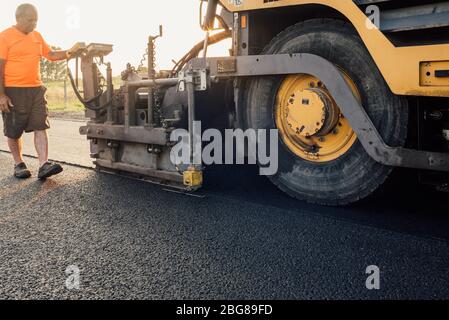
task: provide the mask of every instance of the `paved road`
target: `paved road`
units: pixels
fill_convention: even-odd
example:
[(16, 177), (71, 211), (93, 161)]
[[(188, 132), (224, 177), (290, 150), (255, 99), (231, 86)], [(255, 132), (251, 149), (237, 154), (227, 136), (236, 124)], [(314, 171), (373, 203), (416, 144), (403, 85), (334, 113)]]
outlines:
[[(409, 180), (394, 180), (378, 198), (345, 208), (326, 208), (295, 201), (278, 191), (252, 167), (214, 167), (206, 173), (208, 183), (204, 190), (205, 198), (195, 198), (163, 191), (161, 187), (66, 165), (63, 175), (43, 183), (33, 180), (19, 182), (10, 177), (10, 156), (0, 152), (0, 298), (51, 299), (112, 299), (116, 298), (139, 299), (377, 299), (449, 298), (449, 237), (448, 196), (417, 187)], [(365, 287), (365, 268), (376, 264), (381, 270), (381, 291), (368, 291)], [(67, 276), (65, 272), (68, 265), (80, 268), (80, 290), (67, 290), (65, 283)], [(411, 175), (406, 171), (398, 173), (408, 179)]]

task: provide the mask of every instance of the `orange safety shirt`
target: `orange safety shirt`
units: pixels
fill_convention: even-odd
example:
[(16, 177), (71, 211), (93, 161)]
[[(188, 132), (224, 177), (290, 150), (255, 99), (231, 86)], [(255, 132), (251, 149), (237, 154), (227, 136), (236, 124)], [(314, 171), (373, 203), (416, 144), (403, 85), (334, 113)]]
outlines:
[(35, 31), (28, 34), (23, 33), (15, 27), (11, 27), (0, 33), (0, 59), (7, 61), (5, 65), (4, 87), (37, 87), (42, 86), (40, 71), (40, 61), (43, 56), (49, 60), (51, 60), (48, 54), (52, 51), (39, 32)]

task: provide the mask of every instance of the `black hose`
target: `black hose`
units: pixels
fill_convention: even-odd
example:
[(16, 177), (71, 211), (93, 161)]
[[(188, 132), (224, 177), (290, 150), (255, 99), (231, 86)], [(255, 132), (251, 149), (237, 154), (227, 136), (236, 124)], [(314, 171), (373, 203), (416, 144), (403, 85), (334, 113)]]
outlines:
[(70, 68), (67, 68), (70, 81), (75, 94), (79, 100), (86, 108), (91, 110), (94, 111), (99, 111), (108, 107), (112, 102), (113, 101), (109, 101), (103, 105), (97, 106), (92, 103), (96, 101), (102, 96), (103, 92), (104, 91), (101, 92), (93, 98), (88, 100), (85, 100), (81, 95), (77, 87), (71, 71)]

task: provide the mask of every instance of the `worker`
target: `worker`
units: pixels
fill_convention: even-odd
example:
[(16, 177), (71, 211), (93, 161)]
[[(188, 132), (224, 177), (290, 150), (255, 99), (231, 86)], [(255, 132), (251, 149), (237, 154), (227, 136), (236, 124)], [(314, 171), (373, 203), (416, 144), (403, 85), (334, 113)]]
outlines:
[(39, 161), (38, 179), (43, 180), (60, 173), (64, 170), (60, 165), (48, 161), (48, 138), (47, 131), (49, 127), (47, 103), (45, 96), (46, 89), (43, 85), (40, 74), (40, 61), (42, 56), (51, 61), (58, 61), (70, 58), (72, 51), (54, 51), (47, 44), (41, 35), (35, 30), (38, 19), (38, 11), (32, 4), (21, 4), (16, 11), (16, 25), (9, 28), (0, 33), (0, 109), (2, 113), (4, 126), (4, 134), (15, 163), (14, 170), (14, 177), (21, 179), (26, 179), (32, 176), (23, 159), (22, 152), (23, 141), (22, 137), (23, 133), (34, 132), (34, 142)]

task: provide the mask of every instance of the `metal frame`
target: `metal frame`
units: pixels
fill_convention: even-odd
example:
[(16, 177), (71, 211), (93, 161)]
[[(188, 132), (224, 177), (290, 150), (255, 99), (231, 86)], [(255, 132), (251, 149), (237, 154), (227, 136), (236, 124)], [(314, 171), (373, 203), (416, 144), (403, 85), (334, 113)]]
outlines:
[[(164, 146), (169, 144), (169, 130), (161, 128), (142, 127), (136, 125), (136, 93), (138, 88), (147, 87), (160, 87), (177, 85), (188, 92), (189, 128), (191, 128), (195, 117), (195, 91), (207, 90), (208, 84), (204, 77), (207, 68), (207, 75), (212, 80), (219, 80), (223, 78), (233, 78), (237, 80), (247, 77), (298, 74), (302, 73), (312, 75), (320, 79), (327, 88), (352, 126), (365, 150), (375, 161), (388, 166), (404, 167), (449, 172), (449, 154), (422, 151), (388, 146), (384, 141), (363, 107), (353, 94), (340, 71), (330, 62), (318, 56), (309, 54), (284, 54), (278, 55), (243, 56), (236, 57), (200, 58), (192, 59), (188, 64), (179, 78), (159, 79), (127, 82), (125, 88), (125, 125), (98, 124), (89, 123), (87, 127), (83, 127), (80, 132), (87, 135), (91, 139), (102, 139), (114, 141), (134, 142), (139, 143)], [(239, 104), (240, 99), (236, 99), (238, 109), (242, 108)]]
[[(329, 61), (316, 55), (308, 54), (284, 54), (280, 55), (247, 56), (206, 59), (211, 78), (244, 77), (297, 74), (301, 73), (313, 75), (321, 80), (332, 95), (341, 110), (350, 123), (367, 153), (376, 161), (382, 164), (390, 166), (423, 169), (449, 172), (449, 153), (438, 153), (391, 147), (386, 144), (363, 107), (353, 94), (340, 71)], [(192, 70), (204, 68), (204, 59), (194, 59), (187, 66)], [(231, 66), (229, 70), (224, 70), (222, 66)]]
[(88, 139), (101, 139), (115, 141), (131, 142), (152, 145), (158, 145), (163, 146), (168, 145), (170, 141), (169, 137), (170, 131), (163, 128), (146, 128), (142, 126), (130, 127), (126, 129), (123, 125), (100, 124), (94, 123), (88, 123), (88, 125), (80, 128), (80, 135), (87, 135)]

